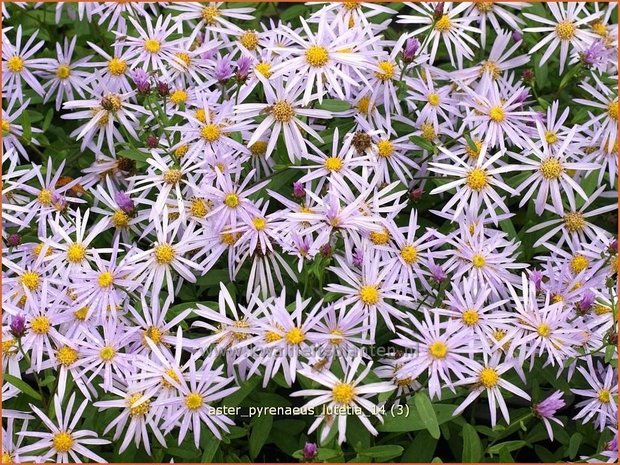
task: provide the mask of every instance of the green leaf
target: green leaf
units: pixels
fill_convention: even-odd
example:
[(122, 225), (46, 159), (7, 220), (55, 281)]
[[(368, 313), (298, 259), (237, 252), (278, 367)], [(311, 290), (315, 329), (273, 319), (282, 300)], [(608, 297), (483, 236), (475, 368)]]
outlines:
[(280, 15), (280, 19), (285, 22), (290, 20), (301, 16), (306, 17), (306, 5), (295, 5), (288, 8)]
[(21, 116), (22, 133), (22, 137), (29, 145), (31, 142), (32, 131), (31, 124), (31, 120), (28, 111), (24, 111)]
[(507, 441), (493, 446), (488, 449), (489, 454), (497, 454), (503, 449), (507, 450), (508, 452), (513, 451), (522, 447), (528, 443), (522, 440), (516, 440), (514, 441)]
[(266, 441), (273, 425), (273, 416), (269, 415), (263, 415), (256, 417), (249, 439), (249, 453), (252, 459), (256, 458)]
[(145, 162), (149, 155), (148, 153), (144, 152), (134, 149), (127, 149), (117, 152), (118, 156), (126, 158), (137, 161)]
[(482, 445), (475, 427), (469, 424), (465, 424), (462, 429), (463, 443), (462, 461), (464, 462), (471, 463), (478, 462), (482, 455)]
[(7, 373), (2, 376), (6, 382), (8, 382), (25, 394), (34, 399), (42, 402), (42, 396), (27, 383), (21, 379)]
[(414, 397), (414, 403), (417, 411), (425, 427), (433, 438), (439, 439), (440, 435), (439, 425), (437, 419), (431, 400), (425, 392), (418, 392)]
[(609, 363), (614, 356), (616, 349), (617, 348), (613, 345), (607, 345), (605, 349), (605, 356), (604, 361), (605, 359), (605, 363)]
[(429, 462), (433, 457), (437, 444), (437, 440), (431, 437), (427, 431), (422, 431), (414, 435), (414, 440), (409, 445), (401, 457), (401, 461), (404, 463), (409, 463), (413, 462), (420, 463)]
[(435, 148), (434, 145), (425, 139), (419, 136), (414, 135), (410, 137), (410, 140), (421, 148), (426, 150), (430, 152), (434, 152)]
[[(408, 403), (410, 410), (409, 414), (395, 414), (389, 413), (384, 416), (384, 423), (376, 428), (383, 432), (406, 432), (417, 431), (427, 429), (415, 407), (410, 405), (414, 403), (410, 400)], [(453, 413), (456, 408), (456, 405), (436, 404), (433, 406), (439, 426), (453, 419)]]
[(583, 438), (583, 434), (576, 432), (571, 436), (569, 443), (566, 453), (570, 459), (574, 459), (577, 454)]
[(339, 112), (344, 111), (350, 109), (350, 104), (346, 102), (340, 100), (334, 99), (324, 99), (318, 106), (319, 109), (323, 109), (329, 111), (335, 112)]
[(50, 126), (52, 120), (54, 115), (54, 110), (55, 109), (51, 108), (50, 109), (47, 113), (43, 122), (42, 129), (44, 132), (47, 131)]
[(377, 459), (382, 459), (382, 461), (386, 461), (399, 456), (403, 453), (404, 449), (402, 446), (394, 445), (379, 445), (381, 446), (376, 446), (366, 449), (358, 451), (359, 454), (362, 455)]
[(200, 461), (203, 463), (208, 463), (212, 462), (213, 458), (218, 450), (220, 442), (217, 438), (212, 435), (207, 440), (206, 444), (203, 443), (204, 451)]

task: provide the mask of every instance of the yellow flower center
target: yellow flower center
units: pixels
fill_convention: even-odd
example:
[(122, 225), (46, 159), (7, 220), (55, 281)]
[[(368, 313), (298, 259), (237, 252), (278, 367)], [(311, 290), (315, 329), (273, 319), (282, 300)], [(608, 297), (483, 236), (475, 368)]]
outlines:
[(240, 199), (239, 197), (236, 193), (232, 192), (228, 194), (227, 194), (224, 199), (224, 203), (227, 207), (232, 208), (237, 208), (240, 203)]
[(111, 360), (115, 357), (116, 353), (116, 351), (113, 347), (109, 346), (104, 346), (100, 351), (99, 355), (101, 360), (107, 362)]
[(486, 260), (484, 256), (480, 254), (475, 254), (472, 258), (472, 262), (473, 266), (477, 268), (481, 268), (485, 266), (486, 262)]
[(363, 96), (358, 102), (356, 106), (357, 109), (359, 113), (364, 114), (369, 114), (371, 109), (371, 101), (369, 96)]
[(462, 320), (464, 324), (468, 326), (472, 326), (476, 324), (479, 320), (479, 316), (478, 312), (474, 309), (467, 309), (462, 315)]
[(383, 158), (387, 158), (391, 157), (394, 151), (393, 143), (387, 139), (382, 139), (377, 142), (377, 150), (379, 157)]
[(448, 347), (444, 342), (440, 341), (435, 341), (429, 345), (429, 352), (432, 357), (439, 359), (443, 359), (447, 356), (448, 352)]
[(2, 132), (4, 136), (8, 135), (10, 132), (10, 122), (7, 120), (3, 119), (1, 125), (2, 123)]
[(325, 168), (329, 171), (335, 172), (339, 172), (342, 168), (343, 164), (341, 159), (337, 157), (330, 157), (325, 160), (324, 164)]
[(111, 221), (114, 227), (119, 228), (124, 228), (128, 226), (130, 218), (129, 217), (124, 211), (119, 209), (114, 212), (111, 217)]
[(374, 305), (378, 303), (380, 298), (380, 294), (377, 286), (366, 285), (362, 286), (359, 292), (359, 296), (362, 302), (366, 305)]
[(551, 331), (551, 329), (548, 324), (544, 323), (543, 323), (538, 326), (537, 331), (538, 334), (543, 337), (547, 337), (550, 335)]
[(476, 2), (475, 4), (477, 9), (481, 12), (486, 13), (490, 12), (493, 8), (493, 2)]
[(474, 168), (467, 174), (466, 181), (467, 186), (471, 189), (478, 192), (484, 189), (488, 185), (487, 176), (486, 172), (480, 168)]
[(155, 54), (159, 52), (161, 47), (159, 41), (155, 39), (149, 39), (144, 42), (144, 49), (150, 53)]
[(573, 23), (567, 20), (559, 22), (556, 26), (555, 30), (557, 37), (561, 40), (569, 40), (573, 39), (575, 35), (576, 27)]
[(170, 94), (170, 100), (173, 104), (178, 105), (179, 105), (186, 102), (188, 97), (188, 96), (187, 92), (181, 89), (177, 89)]
[(143, 334), (145, 338), (147, 337), (152, 340), (155, 344), (159, 344), (162, 340), (163, 336), (163, 333), (158, 327), (154, 326), (149, 326), (144, 332)]
[(42, 189), (39, 194), (37, 198), (38, 202), (43, 206), (47, 206), (51, 205), (52, 201), (52, 194), (50, 190), (46, 189)]
[(210, 210), (210, 206), (208, 202), (201, 198), (193, 198), (191, 201), (189, 211), (190, 211), (190, 215), (196, 218), (204, 218)]
[(58, 363), (64, 366), (69, 366), (73, 364), (78, 358), (78, 352), (74, 349), (68, 346), (63, 346), (58, 350), (56, 354), (56, 358)]
[(220, 234), (220, 239), (221, 243), (231, 246), (235, 244), (239, 238), (240, 237), (240, 233), (233, 234), (233, 233), (228, 232), (224, 232)]
[(221, 134), (221, 130), (219, 126), (215, 124), (207, 124), (202, 127), (200, 133), (202, 138), (209, 142), (213, 142), (219, 139)]
[(69, 262), (74, 264), (80, 263), (85, 260), (86, 254), (86, 250), (84, 246), (80, 244), (76, 243), (72, 243), (67, 249), (66, 255)]
[(436, 93), (432, 92), (434, 93), (430, 93), (427, 98), (429, 104), (433, 106), (438, 106), (440, 103), (440, 96)]
[(141, 393), (137, 393), (130, 395), (127, 399), (127, 404), (129, 411), (130, 416), (135, 417), (141, 417), (146, 415), (150, 410), (150, 401), (146, 400), (138, 405), (134, 405), (141, 399), (142, 395)]
[(545, 134), (545, 139), (548, 144), (551, 145), (555, 144), (558, 140), (558, 138), (557, 134), (551, 131), (546, 131)]
[(539, 169), (544, 179), (548, 180), (552, 180), (560, 178), (561, 174), (563, 173), (564, 169), (561, 163), (556, 157), (550, 157), (543, 160), (540, 165)]
[(108, 61), (107, 68), (110, 73), (115, 76), (120, 76), (126, 73), (127, 68), (127, 64), (124, 60), (114, 57)]
[(189, 147), (187, 144), (183, 144), (176, 149), (174, 153), (178, 158), (182, 158), (185, 154), (186, 155), (189, 149)]
[(160, 244), (156, 246), (153, 250), (154, 257), (156, 262), (161, 265), (169, 265), (174, 259), (176, 254), (174, 249), (171, 244), (163, 243), (165, 244)]
[(499, 375), (495, 369), (488, 367), (484, 367), (479, 374), (479, 380), (480, 384), (486, 388), (491, 388), (495, 387), (498, 383), (500, 379)]
[(249, 147), (250, 151), (253, 156), (264, 156), (266, 153), (267, 148), (268, 144), (266, 141), (262, 141), (260, 140), (258, 141), (257, 141)]
[(271, 110), (272, 115), (276, 121), (285, 123), (290, 121), (294, 118), (295, 113), (294, 109), (292, 105), (286, 101), (281, 100), (276, 102), (273, 106)]
[(267, 224), (267, 220), (261, 217), (256, 217), (252, 219), (252, 223), (255, 229), (258, 231), (264, 230)]
[(288, 343), (294, 345), (298, 345), (302, 343), (305, 339), (305, 336), (303, 332), (300, 328), (294, 327), (286, 333), (286, 339)]
[(40, 278), (39, 274), (33, 271), (25, 271), (19, 279), (19, 282), (24, 286), (31, 291), (35, 291), (39, 288), (40, 282)]
[(329, 54), (326, 48), (316, 45), (312, 45), (306, 50), (305, 55), (307, 63), (311, 66), (316, 67), (322, 67), (326, 65), (329, 60)]
[(332, 389), (332, 396), (334, 401), (342, 405), (347, 405), (351, 403), (355, 396), (355, 391), (354, 387), (350, 384), (346, 383), (336, 383)]
[(203, 397), (200, 393), (196, 392), (192, 392), (185, 397), (185, 403), (186, 407), (190, 410), (196, 410), (200, 409), (203, 405), (204, 401)]
[(17, 56), (11, 56), (7, 61), (7, 66), (9, 70), (10, 71), (14, 73), (19, 73), (23, 70), (25, 66), (25, 62), (24, 61), (21, 57)]
[(404, 262), (408, 264), (412, 264), (416, 262), (418, 257), (418, 253), (416, 248), (412, 245), (408, 244), (401, 249), (400, 254), (400, 255)]
[(343, 336), (344, 335), (342, 331), (338, 329), (334, 329), (330, 331), (331, 336), (332, 335), (337, 336), (339, 337), (332, 338), (330, 339), (330, 343), (334, 345), (340, 345), (343, 341), (342, 335)]
[(471, 159), (476, 160), (479, 158), (482, 147), (482, 141), (478, 140), (473, 140), (474, 146), (475, 146), (475, 150), (470, 147), (467, 143), (465, 149), (466, 153)]
[(563, 219), (566, 230), (571, 233), (582, 231), (586, 225), (586, 222), (582, 214), (578, 212), (570, 212), (565, 215)]
[(6, 463), (7, 464), (15, 462), (12, 456), (12, 455), (6, 452), (3, 452), (2, 455), (2, 463)]
[(371, 232), (369, 236), (370, 239), (373, 244), (378, 245), (385, 245), (389, 242), (390, 238), (390, 235), (388, 230), (384, 228), (383, 231), (379, 232)]
[(576, 254), (571, 260), (570, 263), (570, 268), (573, 273), (577, 274), (588, 268), (589, 264), (589, 260), (584, 256), (580, 254)]
[(448, 15), (443, 15), (435, 24), (435, 29), (443, 33), (450, 31), (452, 28), (452, 23)]
[(259, 44), (259, 40), (256, 32), (252, 30), (248, 30), (243, 33), (239, 38), (240, 43), (247, 49), (251, 51), (255, 50)]
[(379, 71), (375, 72), (375, 75), (379, 80), (384, 81), (390, 80), (394, 77), (395, 71), (395, 67), (393, 63), (386, 61), (382, 61), (377, 64)]
[(66, 79), (70, 76), (71, 72), (70, 66), (62, 64), (64, 65), (59, 65), (56, 72), (56, 76), (60, 79)]
[(165, 172), (164, 172), (162, 177), (164, 182), (171, 185), (177, 184), (182, 178), (182, 174), (181, 170), (177, 169), (171, 169)]
[(615, 120), (619, 119), (618, 118), (618, 109), (619, 103), (617, 100), (609, 103), (608, 108), (608, 113), (609, 117)]
[(88, 307), (82, 307), (74, 312), (74, 316), (77, 320), (81, 321), (85, 321), (89, 310)]
[(268, 79), (272, 74), (271, 70), (271, 66), (270, 63), (262, 61), (255, 66), (255, 71), (259, 73)]
[(56, 451), (61, 453), (65, 453), (72, 449), (74, 442), (74, 440), (69, 432), (61, 431), (52, 435), (52, 442), (53, 446)]
[(432, 141), (435, 139), (436, 135), (435, 130), (433, 124), (428, 122), (423, 122), (420, 127), (421, 133), (422, 138), (428, 141)]
[(606, 26), (602, 21), (598, 20), (591, 24), (592, 31), (596, 34), (602, 37), (607, 37), (609, 33)]
[(488, 115), (492, 121), (499, 123), (503, 122), (505, 119), (505, 113), (504, 109), (500, 106), (493, 106), (489, 111)]
[(188, 53), (182, 52), (178, 52), (174, 55), (185, 65), (186, 68), (190, 66), (191, 62), (191, 58)]
[(35, 334), (42, 335), (47, 334), (50, 328), (51, 323), (48, 317), (44, 316), (35, 316), (31, 321), (31, 329)]
[(114, 280), (113, 274), (112, 273), (108, 271), (104, 271), (99, 275), (97, 280), (100, 287), (102, 288), (106, 288), (112, 285)]
[(209, 25), (213, 25), (215, 22), (218, 15), (219, 17), (219, 12), (216, 6), (208, 6), (208, 7), (202, 9), (202, 17), (206, 24)]
[(609, 390), (605, 389), (601, 389), (598, 393), (597, 398), (600, 402), (606, 404), (610, 402), (611, 398), (611, 394)]
[[(176, 373), (171, 367), (164, 372), (170, 378), (177, 382), (179, 382), (179, 378)], [(162, 386), (168, 389), (175, 387), (165, 378), (167, 377), (162, 376), (161, 382)]]
[(594, 307), (594, 311), (596, 315), (601, 315), (612, 312), (611, 311), (611, 308), (608, 306), (601, 304), (595, 304)]
[(485, 74), (490, 74), (494, 80), (498, 78), (501, 73), (501, 69), (499, 65), (494, 61), (490, 60), (487, 60), (482, 63), (481, 68), (479, 73), (481, 76)]
[(10, 355), (14, 355), (17, 351), (16, 344), (16, 340), (12, 338), (10, 339), (4, 339), (2, 342), (2, 354), (5, 355), (9, 356)]

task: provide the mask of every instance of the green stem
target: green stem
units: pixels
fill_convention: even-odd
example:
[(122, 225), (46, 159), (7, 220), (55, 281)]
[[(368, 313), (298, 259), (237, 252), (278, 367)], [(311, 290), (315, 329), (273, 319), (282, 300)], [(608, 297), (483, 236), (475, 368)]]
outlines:
[(17, 337), (17, 345), (19, 350), (24, 357), (32, 371), (36, 382), (38, 390), (42, 400), (46, 412), (48, 407), (47, 397), (43, 394), (42, 385), (39, 377), (37, 373), (32, 366), (32, 362), (30, 357), (23, 348), (21, 341), (21, 337)]

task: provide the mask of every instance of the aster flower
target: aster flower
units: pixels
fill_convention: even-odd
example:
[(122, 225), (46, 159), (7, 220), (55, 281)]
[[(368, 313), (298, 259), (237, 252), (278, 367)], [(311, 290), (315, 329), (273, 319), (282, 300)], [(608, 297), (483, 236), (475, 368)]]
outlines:
[(571, 389), (572, 393), (587, 398), (578, 403), (577, 407), (581, 408), (580, 412), (572, 419), (576, 420), (580, 419), (584, 424), (592, 420), (596, 428), (600, 431), (604, 429), (606, 424), (615, 422), (618, 410), (617, 409), (616, 399), (618, 394), (617, 375), (613, 367), (611, 366), (604, 367), (599, 364), (596, 371), (591, 358), (587, 358), (587, 369), (581, 366), (577, 368), (586, 380), (590, 387), (589, 389)]
[(325, 439), (328, 435), (331, 429), (335, 426), (338, 432), (338, 443), (342, 444), (346, 439), (346, 432), (347, 420), (346, 407), (356, 407), (369, 412), (356, 416), (371, 434), (378, 435), (377, 431), (368, 418), (368, 414), (382, 420), (379, 408), (368, 399), (373, 395), (394, 390), (394, 386), (387, 382), (379, 382), (367, 384), (361, 384), (368, 375), (372, 367), (372, 363), (367, 364), (361, 373), (357, 377), (356, 375), (362, 361), (361, 357), (357, 356), (341, 379), (330, 372), (316, 373), (309, 365), (300, 370), (300, 374), (317, 382), (326, 389), (311, 389), (298, 391), (290, 394), (294, 397), (301, 396), (315, 396), (315, 398), (306, 403), (305, 407), (309, 409), (324, 405), (326, 410), (334, 410), (337, 415), (321, 414), (310, 427), (309, 434), (323, 424), (320, 438)]
[(45, 90), (32, 72), (45, 65), (51, 64), (53, 60), (45, 58), (32, 58), (35, 53), (44, 46), (45, 42), (41, 41), (35, 42), (37, 38), (39, 31), (35, 31), (22, 46), (22, 27), (19, 25), (16, 32), (15, 46), (11, 43), (6, 35), (6, 29), (2, 35), (2, 85), (4, 90), (11, 93), (21, 102), (23, 102), (23, 81), (40, 96), (45, 96)]
[(189, 2), (181, 4), (170, 4), (169, 9), (182, 12), (175, 17), (182, 21), (187, 21), (198, 20), (197, 29), (201, 29), (205, 26), (213, 27), (214, 26), (222, 26), (228, 28), (235, 28), (234, 24), (230, 22), (227, 18), (243, 20), (252, 20), (255, 18), (248, 13), (254, 12), (255, 8), (222, 8), (224, 2), (213, 2), (208, 4)]
[(52, 459), (58, 463), (82, 462), (81, 456), (96, 462), (105, 462), (105, 460), (90, 450), (89, 446), (109, 444), (109, 440), (99, 439), (96, 432), (88, 430), (74, 430), (88, 403), (87, 399), (81, 402), (72, 419), (73, 408), (75, 401), (75, 392), (69, 399), (66, 410), (63, 410), (59, 396), (54, 395), (54, 410), (57, 423), (53, 422), (48, 416), (35, 406), (30, 404), (32, 410), (51, 432), (44, 433), (25, 431), (18, 434), (28, 437), (40, 438), (31, 445), (21, 447), (22, 460), (30, 461), (40, 456), (26, 457), (26, 453), (45, 449), (49, 449), (40, 457), (45, 461)]
[(529, 54), (532, 54), (549, 44), (539, 63), (539, 67), (543, 65), (559, 46), (560, 50), (560, 60), (559, 73), (563, 72), (570, 46), (582, 50), (591, 42), (594, 36), (591, 32), (580, 28), (598, 18), (599, 13), (588, 14), (585, 3), (567, 3), (547, 4), (553, 17), (553, 21), (530, 13), (522, 13), (525, 17), (544, 26), (525, 28), (524, 32), (545, 32), (549, 34), (537, 43), (534, 47), (529, 50)]
[(466, 3), (457, 4), (433, 2), (420, 4), (406, 3), (416, 14), (399, 16), (397, 23), (421, 25), (412, 35), (418, 35), (427, 32), (429, 38), (423, 52), (430, 48), (430, 62), (434, 62), (440, 41), (444, 43), (452, 65), (462, 68), (463, 59), (472, 59), (474, 54), (472, 47), (478, 47), (478, 43), (469, 34), (480, 34), (480, 29), (469, 25), (475, 19), (468, 15), (459, 16), (470, 6)]
[(316, 131), (308, 124), (302, 121), (300, 117), (327, 119), (331, 118), (331, 114), (324, 110), (307, 109), (297, 100), (303, 89), (300, 82), (294, 83), (287, 83), (286, 88), (280, 79), (266, 80), (260, 73), (257, 76), (263, 84), (263, 88), (267, 102), (258, 104), (250, 103), (241, 104), (236, 107), (236, 112), (245, 117), (251, 117), (265, 114), (265, 117), (255, 130), (248, 144), (250, 146), (257, 142), (270, 127), (272, 129), (266, 151), (267, 158), (272, 153), (281, 132), (284, 132), (284, 139), (288, 154), (292, 162), (303, 157), (307, 152), (305, 137), (301, 135), (300, 128), (321, 142), (322, 140)]
[(524, 391), (518, 387), (504, 379), (502, 375), (512, 368), (514, 363), (513, 361), (501, 362), (499, 361), (501, 354), (497, 352), (489, 359), (484, 351), (484, 365), (472, 360), (470, 367), (471, 375), (455, 382), (454, 386), (465, 385), (472, 385), (473, 389), (461, 404), (457, 408), (452, 415), (458, 415), (469, 405), (485, 391), (487, 395), (491, 417), (491, 424), (493, 428), (496, 425), (497, 417), (496, 407), (498, 406), (506, 423), (510, 424), (510, 417), (508, 408), (502, 394), (502, 389), (530, 401), (530, 396)]
[[(3, 158), (5, 154), (11, 155), (18, 160), (20, 156), (29, 161), (29, 155), (22, 141), (23, 133), (23, 126), (19, 123), (21, 114), (28, 108), (31, 99), (26, 99), (18, 108), (14, 108), (18, 98), (15, 97), (9, 100), (7, 107), (2, 109), (2, 136)], [(30, 143), (36, 146), (40, 145), (36, 135), (43, 133), (41, 129), (35, 127), (31, 127), (31, 136)]]
[(553, 431), (551, 422), (554, 422), (562, 427), (564, 426), (562, 422), (555, 417), (556, 412), (566, 406), (566, 403), (563, 398), (563, 393), (558, 390), (553, 393), (545, 399), (535, 404), (532, 408), (534, 414), (537, 418), (541, 419), (546, 429), (550, 439), (553, 440)]
[[(519, 205), (521, 207), (533, 196), (534, 192), (538, 190), (535, 202), (535, 211), (539, 215), (543, 212), (546, 200), (550, 196), (555, 213), (562, 215), (564, 211), (562, 197), (567, 198), (571, 206), (575, 205), (575, 192), (585, 200), (589, 199), (583, 190), (567, 172), (567, 170), (581, 170), (596, 169), (599, 165), (579, 161), (573, 162), (575, 155), (571, 146), (577, 128), (574, 126), (568, 134), (560, 147), (556, 149), (552, 149), (544, 143), (542, 150), (530, 140), (526, 141), (530, 147), (531, 152), (537, 159), (532, 159), (516, 153), (508, 152), (508, 155), (522, 163), (521, 167), (517, 165), (512, 169), (521, 170), (534, 170), (532, 174), (515, 189), (519, 194), (527, 189), (527, 191), (521, 198)], [(542, 140), (544, 137), (544, 130), (541, 124), (537, 122), (537, 127)]]

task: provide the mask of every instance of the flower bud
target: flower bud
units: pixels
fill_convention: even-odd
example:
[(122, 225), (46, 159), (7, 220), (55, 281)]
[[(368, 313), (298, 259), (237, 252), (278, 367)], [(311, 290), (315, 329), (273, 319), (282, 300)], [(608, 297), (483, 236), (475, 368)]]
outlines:
[(167, 82), (159, 81), (157, 83), (157, 90), (160, 96), (164, 97), (168, 96), (170, 92), (170, 88)]
[(303, 456), (304, 460), (308, 461), (312, 460), (316, 457), (318, 450), (318, 446), (314, 443), (307, 443), (304, 445), (303, 452)]
[(7, 241), (8, 245), (11, 247), (15, 247), (20, 245), (21, 243), (21, 237), (19, 234), (13, 233), (8, 236)]
[(152, 149), (157, 148), (159, 144), (159, 140), (155, 135), (151, 134), (146, 138), (146, 143), (147, 147)]
[(20, 315), (16, 315), (12, 317), (10, 325), (10, 332), (13, 336), (17, 338), (21, 338), (25, 334), (26, 330), (26, 321), (24, 317)]

